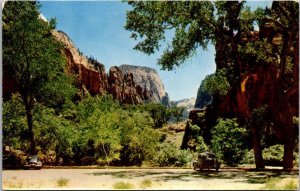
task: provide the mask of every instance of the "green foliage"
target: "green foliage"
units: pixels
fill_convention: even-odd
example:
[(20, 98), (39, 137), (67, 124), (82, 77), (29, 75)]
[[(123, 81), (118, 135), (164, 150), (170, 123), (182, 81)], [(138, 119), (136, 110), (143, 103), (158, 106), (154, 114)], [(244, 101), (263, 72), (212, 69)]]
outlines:
[(213, 152), (215, 152), (217, 156), (229, 165), (237, 165), (243, 158), (245, 154), (246, 150), (246, 138), (247, 134), (245, 129), (240, 127), (236, 120), (237, 119), (223, 119), (219, 118), (217, 122), (217, 125), (213, 127), (212, 132), (212, 138), (211, 145)]
[(254, 153), (253, 149), (247, 151), (246, 152), (244, 156), (242, 161), (240, 162), (243, 164), (255, 164)]
[(172, 117), (175, 121), (176, 122), (182, 121), (183, 119), (183, 113), (185, 109), (184, 107), (179, 107), (173, 106), (170, 108), (168, 108), (168, 111), (171, 119)]
[(123, 108), (109, 96), (98, 96), (94, 97), (88, 97), (80, 102), (78, 105), (77, 112), (79, 123), (79, 133), (73, 145), (73, 150), (77, 161), (81, 161), (80, 159), (87, 155), (88, 156), (97, 158), (99, 164), (108, 164), (119, 161), (123, 164), (128, 165), (140, 165), (145, 160), (150, 160), (155, 154), (155, 149), (160, 137), (159, 133), (153, 129), (153, 123), (152, 119), (148, 113), (132, 108)]
[(266, 164), (268, 165), (275, 166), (280, 166), (282, 165), (283, 157), (284, 150), (283, 145), (280, 145), (279, 144), (271, 146), (268, 148), (263, 149), (262, 154)]
[(218, 95), (223, 96), (227, 94), (230, 89), (230, 85), (228, 81), (227, 80), (226, 75), (227, 77), (226, 70), (224, 69), (219, 69), (221, 70), (217, 70), (216, 74), (212, 76), (209, 77), (204, 83), (204, 88), (209, 94), (214, 95)]
[(188, 150), (180, 150), (173, 145), (169, 143), (165, 143), (165, 142), (158, 146), (157, 152), (153, 160), (154, 165), (163, 166), (184, 166), (191, 162), (193, 157), (192, 153)]
[(209, 148), (204, 141), (203, 137), (202, 136), (198, 136), (197, 138), (197, 142), (196, 151), (199, 153), (205, 152), (209, 150)]
[(140, 110), (148, 112), (153, 120), (155, 129), (156, 128), (160, 128), (165, 124), (166, 124), (170, 117), (170, 113), (166, 107), (164, 105), (155, 103), (151, 103), (140, 106)]
[[(55, 151), (56, 155), (56, 160), (62, 159), (66, 160), (69, 159), (74, 155), (71, 149), (74, 141), (74, 137), (76, 136), (77, 132), (75, 128), (76, 124), (69, 120), (67, 120), (61, 117), (56, 115), (54, 109), (39, 104), (35, 106), (33, 111), (34, 127), (34, 133), (35, 131), (37, 145), (41, 148), (42, 152), (45, 154), (50, 151)], [(62, 162), (68, 162), (64, 161)]]
[(160, 48), (160, 42), (165, 39), (164, 33), (171, 29), (174, 31), (174, 37), (171, 43), (171, 46), (167, 47), (158, 62), (163, 67), (161, 68), (171, 70), (174, 66), (178, 66), (195, 51), (195, 49), (199, 46), (206, 48), (209, 42), (213, 37), (214, 27), (213, 29), (214, 23), (213, 14), (214, 8), (212, 2), (204, 1), (187, 1), (183, 2), (171, 1), (160, 1), (154, 2), (140, 1), (138, 2), (132, 1), (127, 2), (134, 8), (131, 11), (127, 12), (127, 19), (125, 28), (133, 33), (131, 37), (135, 39), (140, 38), (142, 41), (135, 46), (135, 49), (146, 53), (147, 54), (152, 54)]
[(22, 100), (19, 94), (13, 94), (11, 100), (5, 101), (3, 101), (2, 112), (3, 138), (3, 145), (7, 145), (11, 146), (16, 149), (26, 150), (27, 145), (25, 140), (28, 139), (28, 133), (26, 121), (25, 110)]

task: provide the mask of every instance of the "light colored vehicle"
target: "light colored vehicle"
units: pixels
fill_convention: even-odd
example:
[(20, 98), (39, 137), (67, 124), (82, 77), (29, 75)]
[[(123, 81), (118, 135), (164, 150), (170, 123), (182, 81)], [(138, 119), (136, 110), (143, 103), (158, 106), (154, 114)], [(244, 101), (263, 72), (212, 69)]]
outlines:
[(198, 159), (197, 161), (193, 161), (192, 165), (194, 170), (211, 169), (216, 169), (217, 172), (220, 168), (220, 163), (217, 159), (215, 155), (216, 154), (214, 154), (210, 152), (203, 152), (205, 153), (201, 153), (198, 155)]
[(30, 169), (28, 168), (41, 169), (42, 167), (42, 163), (37, 155), (32, 155), (34, 156), (29, 156), (26, 165), (25, 163), (25, 168), (26, 168)]

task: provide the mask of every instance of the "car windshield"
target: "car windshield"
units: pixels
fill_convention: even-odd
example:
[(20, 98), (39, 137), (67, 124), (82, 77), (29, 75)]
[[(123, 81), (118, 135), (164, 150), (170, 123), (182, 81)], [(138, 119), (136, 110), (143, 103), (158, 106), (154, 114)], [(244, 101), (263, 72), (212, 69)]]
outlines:
[(29, 158), (29, 162), (37, 162), (38, 161), (38, 157), (37, 156), (33, 156)]

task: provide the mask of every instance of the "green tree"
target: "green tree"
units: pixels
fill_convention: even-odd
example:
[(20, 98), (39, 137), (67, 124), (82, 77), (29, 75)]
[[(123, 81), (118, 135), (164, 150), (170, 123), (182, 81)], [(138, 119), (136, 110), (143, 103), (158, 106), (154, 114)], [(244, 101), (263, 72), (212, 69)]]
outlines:
[(156, 154), (156, 147), (159, 143), (160, 135), (156, 129), (153, 129), (153, 121), (149, 114), (145, 112), (142, 113), (137, 111), (124, 111), (120, 113), (121, 117), (120, 124), (120, 133), (121, 143), (123, 147), (121, 153), (121, 162), (126, 165), (141, 165), (143, 161), (150, 161)]
[(77, 112), (79, 123), (78, 134), (73, 145), (73, 150), (75, 154), (75, 159), (79, 164), (83, 157), (87, 156), (92, 157), (97, 159), (99, 163), (103, 164), (104, 163), (109, 165), (113, 160), (119, 160), (120, 156), (120, 151), (122, 147), (120, 141), (120, 131), (119, 127), (121, 122), (119, 112), (121, 112), (120, 105), (113, 101), (112, 96), (98, 96), (94, 97), (88, 96), (79, 103), (77, 107)]
[(231, 165), (237, 165), (243, 158), (247, 150), (246, 151), (247, 147), (246, 141), (247, 135), (246, 129), (244, 128), (239, 127), (239, 124), (238, 124), (236, 119), (218, 119), (217, 125), (213, 127), (212, 132), (212, 138), (211, 145), (212, 149), (216, 154), (216, 155), (228, 164)]
[[(29, 137), (31, 145), (31, 153), (36, 153), (36, 146), (33, 128), (33, 122), (32, 111), (37, 101), (43, 100), (46, 102), (59, 97), (53, 97), (54, 94), (60, 97), (56, 101), (65, 99), (65, 91), (72, 87), (67, 78), (63, 73), (64, 61), (60, 52), (61, 45), (54, 39), (51, 33), (55, 26), (55, 21), (51, 20), (48, 22), (42, 20), (38, 11), (39, 7), (38, 3), (33, 1), (29, 2), (17, 1), (8, 1), (5, 5), (2, 18), (3, 24), (3, 69), (11, 74), (11, 76), (17, 83), (18, 90), (21, 95), (23, 103), (25, 107)], [(70, 97), (73, 93), (68, 93)]]
[(160, 128), (165, 124), (166, 124), (170, 117), (170, 111), (169, 113), (167, 107), (161, 104), (155, 103), (148, 103), (150, 104), (146, 104), (142, 106), (141, 105), (141, 109), (147, 111), (150, 115), (153, 120), (155, 129), (156, 128)]
[(173, 106), (170, 108), (168, 108), (169, 114), (170, 112), (170, 117), (173, 117), (175, 120), (175, 122), (178, 122), (182, 120), (183, 118), (183, 113), (185, 109), (185, 107), (181, 107)]

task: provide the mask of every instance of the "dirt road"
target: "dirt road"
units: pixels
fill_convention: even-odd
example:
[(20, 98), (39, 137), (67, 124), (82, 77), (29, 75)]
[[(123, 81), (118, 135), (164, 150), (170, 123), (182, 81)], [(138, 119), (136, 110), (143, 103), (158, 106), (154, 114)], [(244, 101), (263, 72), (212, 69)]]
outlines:
[(212, 171), (205, 171), (201, 172), (190, 169), (44, 169), (40, 170), (2, 170), (2, 188), (5, 189), (57, 189), (74, 189), (83, 190), (91, 189), (95, 190), (104, 189), (114, 189), (117, 182), (131, 183), (134, 189), (224, 189), (234, 189), (238, 190), (255, 189), (261, 189), (267, 178), (273, 177), (286, 178), (298, 178), (298, 171), (294, 171), (289, 173), (273, 170), (264, 171), (262, 172), (248, 171), (237, 169), (222, 169), (218, 172)]

